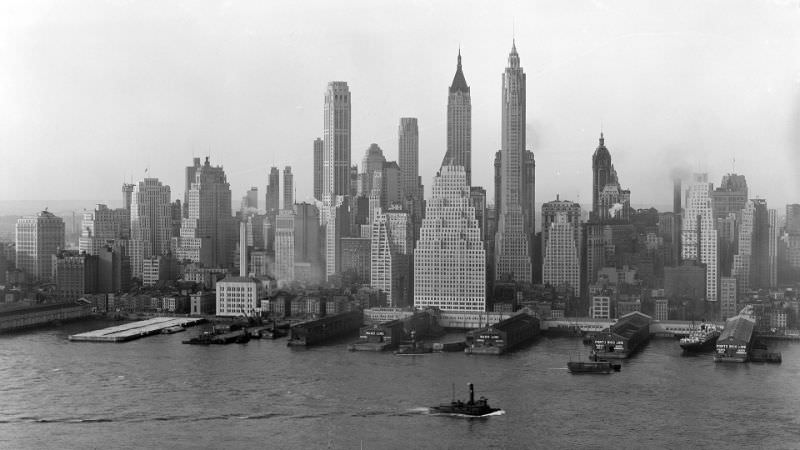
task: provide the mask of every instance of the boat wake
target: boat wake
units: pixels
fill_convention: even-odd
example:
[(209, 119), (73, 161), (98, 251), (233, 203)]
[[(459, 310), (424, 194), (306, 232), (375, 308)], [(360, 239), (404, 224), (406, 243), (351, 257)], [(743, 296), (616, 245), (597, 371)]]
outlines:
[(408, 413), (427, 414), (431, 411), (428, 407), (413, 407), (415, 408), (410, 408), (405, 411)]
[(482, 415), (472, 415), (456, 413), (437, 413), (431, 412), (428, 414), (435, 416), (446, 416), (450, 417), (471, 419), (480, 418), (485, 418), (493, 416), (501, 416), (507, 414), (503, 409)]

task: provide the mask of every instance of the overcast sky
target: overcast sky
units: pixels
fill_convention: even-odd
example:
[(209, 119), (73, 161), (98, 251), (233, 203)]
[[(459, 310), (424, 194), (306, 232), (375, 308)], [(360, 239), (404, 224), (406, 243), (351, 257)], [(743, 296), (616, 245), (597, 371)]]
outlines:
[(671, 205), (671, 172), (706, 171), (715, 185), (730, 170), (746, 175), (752, 197), (766, 198), (772, 208), (800, 200), (800, 0), (748, 1), (610, 1), (432, 2), (426, 1), (378, 2), (52, 1), (44, 1), (0, 2), (0, 200), (49, 200), (88, 199), (119, 204), (121, 182), (143, 178), (146, 170), (171, 186), (173, 198), (183, 198), (184, 167), (196, 156), (210, 155), (212, 164), (225, 166), (236, 206), (248, 187), (258, 185), (261, 208), (269, 166), (293, 166), (299, 201), (312, 194), (312, 140), (322, 135), (324, 91), (329, 80), (347, 80), (352, 94), (352, 160), (359, 163), (370, 142), (378, 143), (389, 160), (397, 159), (397, 128), (400, 116), (419, 118), (421, 174), (427, 190), (445, 152), (447, 89), (453, 77), (459, 45), (472, 98), (473, 182), (493, 193), (493, 157), (500, 144), (500, 80), (514, 36), (527, 79), (528, 146), (536, 155), (536, 200), (568, 199), (591, 203), (591, 157), (602, 125), (622, 186), (631, 190), (632, 204)]

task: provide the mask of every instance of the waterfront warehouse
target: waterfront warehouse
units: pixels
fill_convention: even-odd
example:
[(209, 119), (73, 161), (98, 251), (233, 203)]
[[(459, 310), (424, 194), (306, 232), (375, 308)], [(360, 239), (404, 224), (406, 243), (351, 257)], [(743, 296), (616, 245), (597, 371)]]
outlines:
[(319, 343), (323, 343), (327, 340), (357, 331), (363, 322), (363, 316), (361, 310), (342, 313), (310, 321), (302, 322), (292, 326), (290, 330), (290, 339), (287, 345), (294, 346), (306, 346)]
[(348, 349), (355, 350), (380, 351), (395, 348), (403, 339), (405, 335), (402, 319), (392, 320), (392, 321), (364, 326), (360, 329), (359, 338), (355, 343), (350, 345)]
[(501, 355), (517, 346), (529, 341), (539, 334), (540, 328), (539, 319), (525, 312), (521, 312), (494, 325), (476, 330), (469, 331), (466, 336), (466, 345), (465, 352), (471, 354), (480, 354)]
[(746, 362), (751, 348), (755, 323), (754, 319), (741, 315), (737, 315), (727, 320), (724, 328), (720, 336), (717, 341), (714, 359), (717, 362)]
[(602, 358), (613, 358), (620, 359), (627, 358), (641, 347), (645, 343), (649, 340), (651, 318), (641, 312), (635, 311), (622, 316), (616, 323), (596, 334), (595, 334), (593, 342), (595, 350), (598, 356)]

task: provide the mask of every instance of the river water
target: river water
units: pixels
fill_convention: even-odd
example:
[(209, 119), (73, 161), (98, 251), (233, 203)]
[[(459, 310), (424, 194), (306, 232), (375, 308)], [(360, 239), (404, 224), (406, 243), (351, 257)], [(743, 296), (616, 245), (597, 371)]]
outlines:
[[(184, 345), (180, 342), (198, 331), (154, 336), (122, 344), (69, 342), (67, 335), (108, 326), (106, 322), (85, 322), (0, 337), (0, 448), (183, 448), (366, 449), (687, 448), (704, 447), (800, 448), (800, 343), (771, 342), (771, 350), (783, 352), (783, 364), (715, 364), (710, 355), (685, 357), (675, 340), (654, 339), (636, 356), (623, 362), (622, 372), (605, 375), (570, 375), (565, 368), (567, 360), (587, 357), (579, 338), (542, 337), (530, 345), (503, 357), (478, 356), (450, 353), (400, 357), (387, 353), (347, 352), (345, 341), (308, 349), (286, 348), (286, 339), (207, 347)], [(427, 406), (450, 401), (453, 384), (458, 398), (466, 399), (468, 381), (506, 414), (478, 420), (426, 414)]]

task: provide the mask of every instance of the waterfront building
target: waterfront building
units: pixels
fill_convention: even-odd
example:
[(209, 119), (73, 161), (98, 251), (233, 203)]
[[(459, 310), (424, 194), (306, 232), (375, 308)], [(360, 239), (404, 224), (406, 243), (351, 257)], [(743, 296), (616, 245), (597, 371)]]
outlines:
[(274, 166), (270, 168), (270, 172), (268, 178), (268, 184), (266, 190), (266, 198), (265, 209), (268, 215), (276, 215), (280, 209), (279, 180), (280, 177), (278, 168)]
[(604, 295), (592, 295), (590, 314), (589, 313), (590, 318), (595, 319), (611, 319), (611, 297), (608, 295)]
[(75, 301), (86, 293), (92, 293), (97, 292), (98, 256), (72, 251), (60, 251), (51, 256), (53, 279), (55, 286), (55, 296), (58, 301)]
[(653, 318), (658, 321), (665, 321), (669, 319), (669, 304), (667, 298), (653, 298), (654, 314)]
[[(190, 185), (188, 196), (188, 213), (181, 226), (180, 237), (173, 239), (173, 249), (180, 260), (199, 262), (210, 267), (228, 267), (233, 264), (232, 256), (235, 245), (235, 221), (232, 216), (231, 193), (225, 172), (221, 166), (211, 166), (207, 156), (203, 165), (194, 168), (195, 179)], [(160, 254), (146, 254), (145, 257), (152, 257)]]
[(409, 306), (413, 300), (412, 293), (413, 282), (412, 277), (413, 230), (409, 213), (401, 210), (390, 210), (385, 212), (379, 210), (376, 215), (371, 228), (370, 261), (370, 285), (386, 294), (387, 306), (396, 307)]
[(500, 184), (502, 209), (498, 218), (498, 229), (495, 239), (495, 280), (509, 279), (519, 283), (528, 283), (532, 280), (529, 238), (529, 226), (525, 221), (522, 205), (526, 203), (525, 176), (526, 155), (525, 150), (526, 112), (526, 76), (521, 66), (516, 47), (512, 43), (512, 49), (508, 59), (508, 64), (503, 75), (502, 98), (502, 112), (501, 179)]
[(346, 82), (334, 81), (329, 83), (325, 94), (324, 115), (324, 135), (323, 140), (324, 144), (323, 163), (323, 199), (328, 196), (329, 200), (338, 195), (350, 195), (351, 133), (351, 94)]
[(431, 199), (427, 201), (425, 214), (420, 231), (420, 238), (414, 251), (414, 306), (418, 308), (437, 307), (444, 311), (486, 311), (486, 253), (480, 238), (480, 231), (470, 199), (470, 191), (464, 167), (444, 165), (434, 179)]
[(26, 216), (17, 220), (15, 231), (16, 247), (16, 268), (22, 270), (32, 279), (45, 281), (52, 279), (52, 256), (65, 247), (65, 225), (63, 219), (45, 210), (33, 216)]
[(216, 296), (215, 291), (199, 291), (190, 294), (190, 308), (189, 310), (191, 315), (210, 315), (215, 313), (216, 309)]
[(291, 170), (291, 166), (285, 166), (283, 173), (283, 210), (293, 210), (294, 200), (294, 188), (293, 175)]
[(706, 284), (705, 297), (706, 301), (716, 302), (718, 298), (718, 258), (717, 247), (718, 241), (713, 214), (712, 200), (713, 184), (707, 181), (707, 174), (694, 174), (693, 179), (687, 188), (681, 236), (682, 250), (682, 261), (693, 261), (705, 265), (706, 273), (705, 280)]
[(452, 82), (449, 88), (447, 114), (447, 150), (442, 162), (442, 166), (448, 165), (461, 166), (465, 170), (467, 186), (471, 186), (471, 104), (470, 89), (466, 82), (462, 69), (461, 56), (459, 48), (457, 63), (457, 68)]
[(229, 276), (216, 283), (216, 316), (239, 316), (243, 315), (252, 316), (259, 309), (261, 299), (264, 298), (266, 293), (261, 284), (257, 279), (249, 277), (237, 277)]
[(313, 145), (313, 190), (314, 198), (318, 201), (322, 201), (323, 167), (324, 141), (320, 138), (315, 138)]

